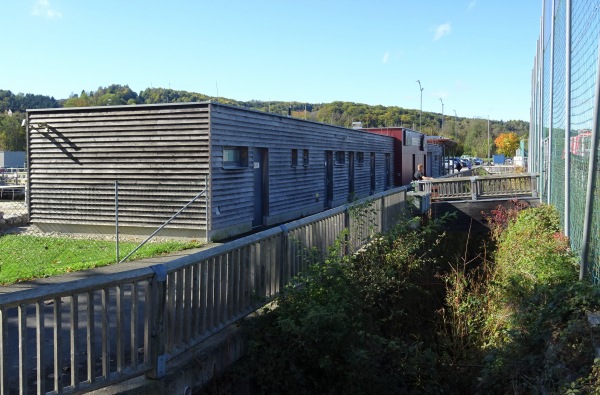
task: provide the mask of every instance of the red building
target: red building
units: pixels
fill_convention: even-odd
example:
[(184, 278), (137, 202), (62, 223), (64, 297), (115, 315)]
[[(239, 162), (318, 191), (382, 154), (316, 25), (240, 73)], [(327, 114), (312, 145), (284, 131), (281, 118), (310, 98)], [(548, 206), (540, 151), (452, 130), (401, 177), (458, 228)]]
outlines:
[(406, 185), (410, 183), (419, 163), (424, 165), (426, 176), (432, 175), (428, 168), (427, 157), (427, 142), (424, 134), (408, 128), (400, 127), (370, 128), (366, 128), (358, 127), (359, 129), (382, 135), (390, 136), (394, 138), (394, 185), (399, 186)]

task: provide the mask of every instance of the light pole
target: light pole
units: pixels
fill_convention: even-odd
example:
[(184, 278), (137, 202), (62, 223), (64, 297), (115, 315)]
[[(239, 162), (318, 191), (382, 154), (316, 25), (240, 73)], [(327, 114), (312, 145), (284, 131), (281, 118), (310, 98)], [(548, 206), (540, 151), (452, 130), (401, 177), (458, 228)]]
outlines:
[(419, 84), (420, 94), (420, 124), (419, 122), (420, 127), (419, 132), (422, 132), (422, 92), (424, 88), (421, 87), (421, 85), (420, 80), (415, 81)]
[(490, 159), (490, 154), (491, 156), (490, 149), (490, 125), (489, 114), (488, 117), (487, 127), (488, 137), (488, 156), (488, 162)]
[(454, 132), (455, 136), (455, 140), (457, 140), (457, 130), (456, 132), (457, 117), (456, 110), (453, 110), (455, 114)]
[(439, 99), (442, 105), (442, 117), (441, 130), (441, 134), (443, 134), (444, 126), (444, 104), (442, 98)]

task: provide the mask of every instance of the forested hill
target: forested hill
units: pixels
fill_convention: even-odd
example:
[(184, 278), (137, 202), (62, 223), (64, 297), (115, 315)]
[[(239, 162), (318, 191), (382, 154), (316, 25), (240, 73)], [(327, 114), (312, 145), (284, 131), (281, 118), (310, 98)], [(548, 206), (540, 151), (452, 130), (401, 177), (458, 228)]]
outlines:
[[(5, 127), (7, 111), (11, 110), (14, 114), (12, 118), (18, 120), (23, 118), (22, 114), (26, 109), (118, 105), (126, 105), (205, 101), (209, 100), (255, 110), (281, 114), (287, 114), (290, 109), (293, 117), (350, 127), (352, 122), (359, 121), (366, 127), (401, 126), (419, 130), (419, 109), (410, 109), (394, 106), (371, 105), (338, 101), (330, 103), (309, 103), (253, 100), (245, 102), (226, 98), (217, 98), (199, 93), (160, 88), (148, 88), (137, 94), (126, 85), (113, 84), (107, 87), (100, 87), (94, 91), (83, 91), (79, 94), (72, 94), (68, 99), (61, 99), (35, 94), (15, 94), (8, 90), (0, 90), (0, 150), (8, 150), (7, 144), (3, 144), (3, 140), (10, 140), (14, 142), (21, 139), (10, 138)], [(429, 135), (440, 135), (457, 140), (460, 144), (459, 151), (483, 157), (487, 150), (487, 119), (457, 117), (446, 115), (444, 119), (444, 127), (442, 132), (442, 117), (441, 113), (422, 112), (422, 132)], [(513, 132), (520, 136), (527, 136), (530, 123), (518, 120), (490, 120), (490, 134), (492, 138), (502, 133)]]

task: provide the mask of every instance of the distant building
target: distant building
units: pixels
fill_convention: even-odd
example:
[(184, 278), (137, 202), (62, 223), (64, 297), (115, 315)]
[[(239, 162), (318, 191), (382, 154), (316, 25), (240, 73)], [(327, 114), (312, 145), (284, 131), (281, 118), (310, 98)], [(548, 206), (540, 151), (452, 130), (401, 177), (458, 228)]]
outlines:
[(440, 136), (427, 136), (427, 164), (430, 170), (431, 177), (439, 177), (447, 174), (453, 171), (452, 168), (446, 168), (443, 163), (449, 158), (455, 157), (456, 147), (457, 149), (457, 143), (450, 139)]
[(430, 175), (431, 173), (427, 163), (426, 136), (421, 133), (408, 128), (400, 127), (387, 127), (383, 128), (365, 128), (359, 129), (373, 133), (394, 137), (394, 150), (396, 154), (394, 158), (394, 181), (395, 185), (406, 185), (411, 183), (413, 175), (416, 171), (418, 164), (423, 164), (425, 168), (425, 174)]
[(0, 151), (0, 169), (13, 168), (24, 168), (26, 165), (26, 151)]

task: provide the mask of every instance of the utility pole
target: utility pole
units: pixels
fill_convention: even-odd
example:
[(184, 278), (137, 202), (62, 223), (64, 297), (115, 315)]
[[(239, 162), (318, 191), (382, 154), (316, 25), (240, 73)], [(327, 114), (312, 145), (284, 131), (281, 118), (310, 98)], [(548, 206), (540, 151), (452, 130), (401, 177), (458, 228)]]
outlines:
[(439, 99), (442, 105), (442, 117), (441, 130), (441, 134), (443, 134), (444, 128), (444, 104), (442, 98)]
[(455, 114), (455, 118), (454, 129), (455, 140), (457, 140), (457, 115), (456, 110), (453, 110)]
[(420, 94), (420, 121), (419, 126), (420, 124), (419, 132), (423, 133), (422, 132), (422, 93), (424, 88), (421, 87), (421, 85), (420, 80), (415, 81), (419, 84)]
[(491, 158), (490, 147), (490, 126), (489, 113), (488, 115), (487, 131), (488, 133), (488, 156), (488, 160), (492, 159)]

